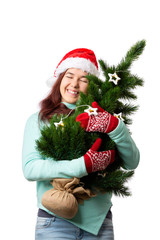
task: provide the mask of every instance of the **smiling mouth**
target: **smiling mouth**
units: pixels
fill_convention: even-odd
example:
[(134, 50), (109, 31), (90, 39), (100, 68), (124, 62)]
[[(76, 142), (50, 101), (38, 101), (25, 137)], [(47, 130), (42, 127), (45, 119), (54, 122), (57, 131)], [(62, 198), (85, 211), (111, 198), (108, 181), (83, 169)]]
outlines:
[(73, 96), (76, 96), (80, 93), (77, 91), (75, 91), (67, 89), (67, 93), (68, 93)]

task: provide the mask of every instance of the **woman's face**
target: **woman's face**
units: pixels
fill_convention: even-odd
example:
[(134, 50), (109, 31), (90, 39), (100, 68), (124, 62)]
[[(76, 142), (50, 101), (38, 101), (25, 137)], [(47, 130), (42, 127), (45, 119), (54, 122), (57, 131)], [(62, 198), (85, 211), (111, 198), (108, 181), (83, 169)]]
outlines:
[(80, 92), (87, 93), (88, 81), (85, 77), (87, 74), (88, 73), (81, 70), (82, 69), (71, 68), (67, 70), (63, 78), (62, 79), (60, 86), (61, 100), (63, 102), (72, 103), (70, 104), (75, 104), (79, 98), (80, 94)]

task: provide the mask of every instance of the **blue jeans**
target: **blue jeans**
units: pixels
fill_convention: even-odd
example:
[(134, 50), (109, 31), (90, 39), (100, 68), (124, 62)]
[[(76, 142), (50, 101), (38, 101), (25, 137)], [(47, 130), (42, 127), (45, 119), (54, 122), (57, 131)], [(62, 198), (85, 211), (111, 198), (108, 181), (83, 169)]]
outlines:
[(37, 217), (37, 221), (35, 235), (35, 240), (58, 240), (56, 239), (63, 240), (67, 239), (70, 240), (97, 240), (95, 239), (104, 240), (114, 240), (113, 227), (112, 220), (107, 218), (105, 220), (97, 236), (85, 231), (62, 219), (55, 217), (51, 218)]

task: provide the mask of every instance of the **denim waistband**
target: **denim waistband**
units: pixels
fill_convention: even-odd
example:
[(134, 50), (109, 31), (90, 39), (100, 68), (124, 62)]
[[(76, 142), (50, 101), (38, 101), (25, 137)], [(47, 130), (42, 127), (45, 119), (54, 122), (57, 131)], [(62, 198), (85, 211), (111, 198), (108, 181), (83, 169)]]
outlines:
[(55, 217), (53, 216), (55, 215), (50, 214), (44, 210), (42, 209), (38, 209), (38, 217), (51, 218)]
[[(42, 209), (38, 209), (38, 217), (51, 218), (55, 217), (53, 216), (55, 215), (49, 214), (49, 213)], [(112, 219), (112, 214), (111, 210), (109, 210), (106, 216), (106, 218), (111, 219)]]

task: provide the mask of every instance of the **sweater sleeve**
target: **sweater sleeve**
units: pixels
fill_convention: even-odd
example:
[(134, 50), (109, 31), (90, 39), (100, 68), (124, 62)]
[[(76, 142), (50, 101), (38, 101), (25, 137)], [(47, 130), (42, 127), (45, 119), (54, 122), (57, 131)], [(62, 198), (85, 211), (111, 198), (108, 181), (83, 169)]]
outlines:
[(140, 155), (139, 151), (128, 130), (123, 121), (119, 120), (119, 123), (116, 129), (108, 134), (113, 141), (115, 142), (120, 155), (124, 163), (124, 168), (129, 170), (134, 169), (138, 166), (140, 157)]
[(67, 178), (76, 177), (80, 178), (87, 175), (86, 167), (85, 166), (84, 157), (81, 157), (77, 159), (57, 161), (52, 159), (46, 159), (42, 158), (42, 157), (36, 149), (35, 140), (39, 139), (40, 135), (40, 130), (38, 120), (38, 113), (35, 113), (28, 119), (25, 127), (24, 134), (22, 153), (22, 167), (25, 178), (29, 180), (30, 181), (39, 181), (50, 180), (54, 178)]

